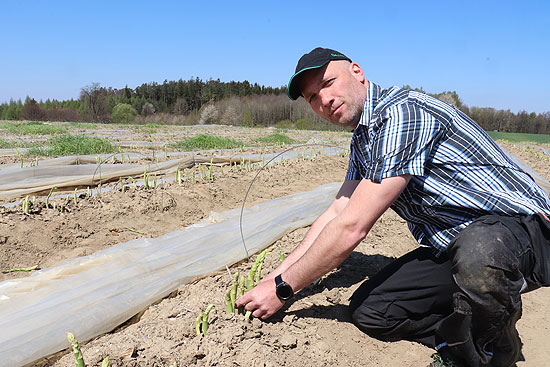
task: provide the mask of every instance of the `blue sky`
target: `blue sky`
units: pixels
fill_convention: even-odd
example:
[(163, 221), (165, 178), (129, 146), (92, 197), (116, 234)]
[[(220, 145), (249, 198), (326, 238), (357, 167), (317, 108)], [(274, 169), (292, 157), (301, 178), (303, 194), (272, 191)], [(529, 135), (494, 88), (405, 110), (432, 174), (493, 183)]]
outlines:
[(377, 1), (199, 1), (9, 1), (2, 1), (2, 43), (0, 55), (0, 103), (30, 95), (36, 99), (63, 99), (78, 98), (80, 88), (93, 82), (117, 88), (127, 86), (134, 88), (143, 83), (192, 78), (248, 81), (271, 86), (286, 85), (300, 55), (318, 46), (333, 48), (347, 55), (363, 67), (368, 79), (384, 87), (407, 84), (433, 92), (456, 90), (466, 105), (539, 112), (550, 111), (550, 1)]

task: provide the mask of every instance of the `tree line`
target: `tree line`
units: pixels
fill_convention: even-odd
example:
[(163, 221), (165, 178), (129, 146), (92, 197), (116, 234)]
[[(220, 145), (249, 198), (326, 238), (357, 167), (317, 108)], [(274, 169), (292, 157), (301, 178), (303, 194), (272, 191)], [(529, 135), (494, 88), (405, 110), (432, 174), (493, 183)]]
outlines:
[[(501, 110), (490, 107), (469, 107), (463, 103), (456, 91), (447, 91), (439, 93), (429, 93), (420, 88), (414, 88), (414, 89), (428, 94), (455, 106), (471, 118), (487, 131), (542, 134), (550, 134), (550, 111), (539, 113), (532, 112), (530, 113), (524, 110), (514, 113), (509, 110)], [(404, 88), (413, 89), (407, 84)]]
[[(192, 78), (188, 80), (168, 81), (161, 83), (145, 83), (133, 89), (128, 87), (117, 89), (101, 86), (98, 82), (82, 87), (78, 99), (59, 101), (55, 100), (37, 101), (29, 97), (23, 102), (19, 100), (0, 104), (0, 119), (7, 120), (75, 121), (116, 122), (187, 124), (221, 123), (234, 125), (295, 127), (296, 123), (300, 126), (309, 126), (322, 129), (332, 126), (314, 114), (304, 100), (292, 101), (288, 99), (286, 86), (274, 88), (247, 82), (222, 82), (218, 79), (205, 81), (198, 78)], [(540, 113), (521, 111), (515, 114), (509, 110), (499, 110), (492, 108), (466, 106), (454, 90), (431, 95), (455, 106), (468, 115), (486, 130), (508, 132), (535, 133), (550, 134), (550, 112)], [(403, 87), (412, 89), (409, 85)]]

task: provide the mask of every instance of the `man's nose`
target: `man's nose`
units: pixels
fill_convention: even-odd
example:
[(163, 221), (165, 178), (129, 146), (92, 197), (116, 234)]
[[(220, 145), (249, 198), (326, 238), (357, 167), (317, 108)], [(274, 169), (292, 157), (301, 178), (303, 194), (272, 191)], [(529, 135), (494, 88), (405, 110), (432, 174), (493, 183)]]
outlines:
[(321, 102), (324, 107), (330, 107), (332, 104), (334, 99), (329, 91), (323, 90), (319, 92), (319, 97), (320, 95)]

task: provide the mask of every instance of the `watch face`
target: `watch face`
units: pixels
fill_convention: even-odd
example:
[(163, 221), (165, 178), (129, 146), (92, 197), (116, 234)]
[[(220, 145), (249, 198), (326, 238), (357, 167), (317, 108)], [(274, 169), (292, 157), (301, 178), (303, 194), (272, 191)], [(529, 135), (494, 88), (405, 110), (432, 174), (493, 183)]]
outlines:
[(286, 300), (290, 299), (293, 295), (293, 291), (291, 287), (286, 283), (282, 283), (277, 287), (276, 292), (278, 297), (282, 300)]
[(278, 298), (284, 301), (288, 300), (293, 297), (294, 293), (292, 287), (287, 283), (283, 281), (280, 274), (275, 277), (276, 290), (276, 294)]

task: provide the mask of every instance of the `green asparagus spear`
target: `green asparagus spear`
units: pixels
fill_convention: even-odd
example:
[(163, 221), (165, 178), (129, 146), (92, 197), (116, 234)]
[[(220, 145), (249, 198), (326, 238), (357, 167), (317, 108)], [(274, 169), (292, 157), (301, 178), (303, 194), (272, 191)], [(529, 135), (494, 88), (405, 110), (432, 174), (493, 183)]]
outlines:
[(228, 289), (225, 294), (226, 313), (229, 314), (233, 313), (234, 309), (234, 302), (232, 305), (231, 300), (231, 291), (232, 290)]
[(78, 367), (85, 367), (85, 365), (83, 357), (77, 340), (73, 334), (69, 332), (67, 332), (67, 338), (70, 343), (72, 347), (75, 358), (75, 366)]
[(208, 317), (209, 313), (214, 306), (213, 304), (210, 304), (206, 309), (202, 317), (202, 335), (205, 336), (208, 329)]

